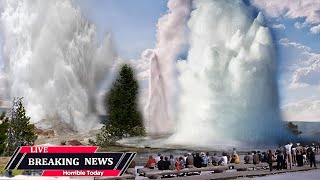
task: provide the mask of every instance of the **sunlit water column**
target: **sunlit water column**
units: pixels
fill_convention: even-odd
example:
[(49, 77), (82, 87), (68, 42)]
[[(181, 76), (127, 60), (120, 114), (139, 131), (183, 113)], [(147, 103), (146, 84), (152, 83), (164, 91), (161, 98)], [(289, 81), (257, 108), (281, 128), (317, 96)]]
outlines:
[(278, 91), (276, 76), (276, 65), (275, 52), (270, 31), (265, 25), (262, 14), (254, 15), (253, 10), (240, 0), (194, 0), (195, 9), (192, 13), (188, 25), (190, 29), (190, 48), (187, 61), (182, 61), (178, 63), (180, 74), (179, 81), (181, 88), (179, 103), (178, 121), (176, 134), (170, 138), (169, 142), (175, 144), (198, 145), (210, 146), (215, 144), (260, 143), (275, 143), (285, 135), (279, 110)]

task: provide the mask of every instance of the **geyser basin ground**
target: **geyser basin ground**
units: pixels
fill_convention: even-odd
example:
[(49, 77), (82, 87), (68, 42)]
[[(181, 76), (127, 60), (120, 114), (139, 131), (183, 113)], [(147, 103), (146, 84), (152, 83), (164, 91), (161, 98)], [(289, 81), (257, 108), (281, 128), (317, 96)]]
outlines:
[(168, 137), (144, 137), (126, 138), (119, 141), (117, 142), (120, 144), (124, 146), (129, 146), (141, 148), (156, 148), (172, 150), (187, 150), (191, 151), (193, 150), (212, 151), (210, 150), (217, 151), (229, 151), (233, 149), (231, 148), (236, 148), (241, 151), (253, 150), (260, 150), (275, 149), (279, 146), (276, 144), (271, 145), (261, 144), (249, 144), (233, 141), (235, 140), (229, 141), (225, 140), (217, 141), (213, 140), (211, 143), (199, 145), (200, 144), (191, 144), (193, 143), (188, 144), (184, 143), (185, 144), (178, 144), (175, 142), (170, 141), (170, 136)]

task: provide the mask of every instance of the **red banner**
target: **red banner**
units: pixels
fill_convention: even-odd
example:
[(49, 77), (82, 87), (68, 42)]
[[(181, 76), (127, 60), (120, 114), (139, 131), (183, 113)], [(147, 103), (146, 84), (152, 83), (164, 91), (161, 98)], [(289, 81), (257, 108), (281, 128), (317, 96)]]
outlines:
[(95, 153), (98, 148), (98, 146), (23, 146), (22, 148), (21, 146), (19, 153)]
[(117, 176), (120, 174), (120, 170), (44, 170), (42, 176), (96, 176), (94, 177), (101, 176)]

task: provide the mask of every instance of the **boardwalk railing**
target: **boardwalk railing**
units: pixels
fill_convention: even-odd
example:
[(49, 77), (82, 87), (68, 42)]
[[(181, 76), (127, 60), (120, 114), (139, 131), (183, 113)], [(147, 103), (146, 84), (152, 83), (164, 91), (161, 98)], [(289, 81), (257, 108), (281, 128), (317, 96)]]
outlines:
[(140, 175), (147, 177), (150, 179), (156, 179), (160, 177), (158, 176), (168, 176), (177, 175), (190, 174), (198, 172), (211, 171), (217, 173), (223, 172), (229, 169), (233, 169), (239, 171), (247, 171), (250, 169), (254, 170), (268, 167), (268, 163), (261, 163), (256, 165), (252, 164), (234, 164), (232, 163), (225, 166), (211, 166), (199, 168), (185, 168), (179, 171), (177, 170), (162, 170), (143, 168), (137, 169), (137, 173)]

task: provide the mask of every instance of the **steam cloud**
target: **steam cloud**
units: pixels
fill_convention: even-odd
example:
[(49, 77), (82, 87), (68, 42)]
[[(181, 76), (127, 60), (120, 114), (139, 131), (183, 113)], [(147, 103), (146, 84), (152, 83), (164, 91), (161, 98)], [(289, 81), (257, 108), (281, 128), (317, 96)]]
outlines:
[(180, 74), (179, 81), (181, 85), (181, 91), (179, 99), (179, 113), (177, 131), (169, 140), (177, 144), (194, 144), (207, 146), (216, 143), (222, 143), (227, 141), (256, 143), (258, 142), (271, 143), (280, 139), (283, 134), (279, 108), (276, 78), (276, 58), (271, 35), (269, 29), (264, 26), (264, 19), (261, 13), (256, 18), (252, 16), (253, 10), (240, 0), (193, 0), (194, 10), (188, 23), (190, 30), (190, 48), (187, 61), (180, 61), (178, 65)]
[[(271, 35), (268, 28), (264, 24), (264, 19), (261, 14), (253, 16), (253, 10), (240, 0), (193, 0), (194, 10), (188, 23), (190, 31), (189, 38), (190, 47), (187, 60), (176, 62), (177, 57), (182, 50), (186, 43), (186, 26), (191, 10), (191, 0), (168, 0), (169, 13), (159, 19), (156, 49), (143, 52), (143, 57), (150, 61), (149, 101), (147, 110), (146, 127), (149, 134), (154, 135), (175, 134), (169, 139), (169, 143), (188, 145), (193, 144), (207, 146), (220, 140), (224, 141), (257, 142), (279, 139), (283, 134), (279, 108), (276, 78), (276, 59)], [(74, 8), (71, 1), (23, 1), (14, 0), (2, 2), (3, 11), (1, 15), (0, 24), (4, 39), (3, 55), (9, 78), (11, 96), (24, 96), (28, 114), (32, 115), (32, 121), (36, 122), (48, 116), (57, 117), (75, 126), (77, 130), (90, 129), (96, 125), (95, 110), (95, 95), (99, 86), (113, 64), (113, 60), (115, 56), (109, 35), (105, 38), (101, 45), (97, 46), (95, 39), (96, 34), (94, 25), (82, 18), (79, 10)]]
[(73, 125), (76, 130), (87, 130), (93, 128), (97, 122), (95, 115), (95, 96), (97, 88), (107, 75), (110, 66), (113, 64), (114, 54), (110, 37), (107, 35), (99, 47), (95, 39), (96, 35), (95, 26), (82, 17), (79, 10), (73, 7), (72, 1), (51, 1), (9, 0), (11, 1), (1, 1), (3, 10), (0, 21), (4, 41), (3, 51), (4, 61), (7, 73), (9, 73), (10, 93), (11, 97), (17, 96), (24, 97), (25, 106), (28, 114), (32, 116), (32, 122), (35, 123), (46, 117), (52, 117), (60, 119), (65, 122)]
[(177, 75), (175, 65), (177, 57), (182, 50), (185, 44), (186, 35), (185, 34), (186, 29), (185, 25), (189, 16), (191, 5), (191, 0), (168, 0), (168, 13), (159, 19), (158, 23), (157, 38), (157, 44), (155, 50), (147, 50), (143, 56), (148, 59), (150, 59), (150, 70), (149, 93), (149, 99), (146, 125), (148, 133), (155, 135), (172, 133), (175, 127), (176, 112), (175, 97), (177, 94), (177, 84), (176, 79)]

